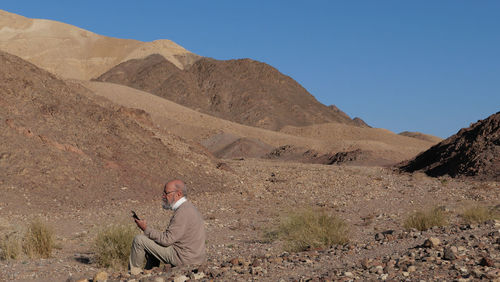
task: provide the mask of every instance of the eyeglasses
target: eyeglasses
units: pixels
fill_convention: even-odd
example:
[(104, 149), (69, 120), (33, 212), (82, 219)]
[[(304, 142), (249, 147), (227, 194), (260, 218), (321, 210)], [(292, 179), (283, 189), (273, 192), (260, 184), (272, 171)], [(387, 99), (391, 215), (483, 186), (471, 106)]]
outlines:
[(168, 196), (168, 194), (176, 192), (177, 191), (173, 191), (165, 192), (164, 190), (163, 194), (164, 196)]

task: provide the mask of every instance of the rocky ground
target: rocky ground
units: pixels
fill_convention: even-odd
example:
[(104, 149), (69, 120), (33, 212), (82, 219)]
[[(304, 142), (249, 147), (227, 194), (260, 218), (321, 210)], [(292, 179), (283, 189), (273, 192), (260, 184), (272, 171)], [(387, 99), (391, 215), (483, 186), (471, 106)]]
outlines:
[(500, 222), (491, 221), (481, 225), (454, 225), (449, 227), (435, 228), (426, 232), (393, 230), (378, 233), (368, 242), (349, 244), (325, 250), (317, 250), (294, 253), (284, 252), (278, 255), (266, 254), (243, 257), (239, 256), (226, 261), (210, 261), (207, 265), (192, 267), (183, 267), (171, 269), (167, 267), (155, 269), (136, 275), (121, 273), (112, 273), (109, 277), (109, 281), (184, 281), (189, 279), (196, 280), (251, 281), (257, 280), (266, 281), (305, 281), (400, 280), (420, 281), (449, 280), (465, 281), (476, 280), (494, 280), (500, 278), (500, 232), (499, 234)]
[[(500, 223), (494, 221), (471, 225), (465, 224), (459, 215), (466, 207), (474, 204), (493, 206), (500, 204), (500, 183), (446, 178), (431, 178), (421, 174), (402, 174), (387, 168), (346, 166), (331, 166), (246, 159), (242, 160), (225, 160), (223, 167), (235, 175), (237, 180), (222, 184), (220, 189), (191, 195), (191, 199), (204, 215), (208, 237), (207, 241), (208, 259), (206, 265), (166, 269), (161, 268), (134, 276), (122, 271), (100, 269), (96, 266), (91, 245), (99, 228), (115, 222), (129, 222), (129, 211), (133, 209), (157, 228), (165, 228), (170, 214), (161, 211), (160, 202), (161, 186), (156, 198), (140, 200), (131, 199), (118, 201), (104, 200), (99, 205), (88, 209), (61, 214), (41, 210), (37, 213), (9, 212), (5, 206), (1, 207), (3, 230), (24, 224), (36, 216), (45, 219), (56, 231), (58, 248), (51, 259), (0, 261), (0, 280), (75, 281), (81, 278), (99, 280), (95, 275), (105, 270), (109, 281), (164, 281), (188, 279), (219, 280), (303, 281), (354, 280), (480, 280), (494, 280), (500, 278)], [(280, 241), (267, 242), (262, 234), (278, 223), (280, 219), (292, 210), (304, 207), (319, 207), (344, 219), (350, 228), (350, 243), (328, 249), (293, 253), (285, 252)], [(423, 232), (403, 229), (402, 223), (411, 212), (441, 205), (449, 214), (450, 224), (446, 227), (436, 228)]]

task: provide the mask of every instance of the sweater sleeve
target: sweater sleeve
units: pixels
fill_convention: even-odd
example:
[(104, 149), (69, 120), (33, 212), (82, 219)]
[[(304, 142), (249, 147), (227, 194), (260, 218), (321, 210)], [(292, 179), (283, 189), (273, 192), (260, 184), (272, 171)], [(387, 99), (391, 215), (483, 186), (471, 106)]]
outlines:
[(156, 230), (152, 228), (148, 227), (144, 230), (144, 234), (151, 239), (160, 245), (166, 247), (171, 245), (178, 241), (182, 238), (185, 232), (186, 228), (186, 221), (183, 217), (183, 213), (176, 213), (171, 219), (168, 228), (163, 232)]

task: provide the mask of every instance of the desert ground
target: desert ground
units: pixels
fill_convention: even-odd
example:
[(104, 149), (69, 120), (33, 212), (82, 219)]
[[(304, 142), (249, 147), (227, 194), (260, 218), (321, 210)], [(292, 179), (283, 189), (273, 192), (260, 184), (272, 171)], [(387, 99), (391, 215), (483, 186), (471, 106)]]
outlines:
[[(218, 192), (197, 193), (190, 197), (203, 215), (206, 223), (208, 259), (205, 274), (216, 280), (259, 280), (264, 281), (312, 279), (349, 280), (375, 280), (384, 278), (394, 280), (437, 280), (464, 277), (475, 279), (492, 279), (498, 275), (498, 237), (499, 222), (494, 222), (471, 226), (464, 225), (458, 215), (470, 204), (495, 205), (499, 203), (499, 187), (497, 182), (478, 182), (445, 178), (437, 179), (421, 174), (402, 174), (382, 167), (334, 166), (279, 162), (251, 159), (247, 160), (224, 160), (233, 171), (231, 181), (219, 183)], [(16, 201), (2, 202), (2, 228), (12, 228), (35, 217), (40, 217), (54, 227), (60, 247), (50, 259), (13, 261), (1, 261), (0, 279), (7, 280), (62, 281), (70, 277), (91, 279), (100, 270), (94, 265), (91, 244), (99, 227), (118, 222), (130, 222), (129, 212), (133, 209), (157, 228), (162, 228), (168, 223), (169, 213), (162, 211), (160, 199), (161, 187), (153, 187), (158, 193), (152, 197), (118, 200), (108, 199), (96, 202), (91, 208), (60, 213), (48, 211), (42, 207), (25, 208), (29, 194), (29, 187), (5, 192), (24, 195)], [(297, 257), (288, 262), (282, 259), (284, 252), (279, 242), (265, 242), (263, 233), (278, 222), (280, 218), (292, 210), (309, 206), (321, 207), (343, 218), (349, 225), (351, 238), (348, 245), (325, 250), (288, 254)], [(405, 217), (416, 210), (442, 205), (451, 215), (451, 227), (410, 234), (401, 226)], [(461, 259), (454, 261), (429, 262), (415, 257), (414, 250), (430, 237), (436, 237), (447, 244), (463, 248)], [(384, 265), (389, 258), (398, 261), (413, 258), (414, 272), (408, 272), (408, 266), (384, 270), (382, 274), (361, 265), (367, 260)], [(229, 262), (235, 259), (252, 262), (258, 257), (261, 261), (259, 270), (251, 273), (252, 267), (232, 266)], [(174, 278), (182, 274), (189, 276), (190, 269), (181, 269), (163, 273), (149, 274), (149, 279), (156, 277)], [(401, 236), (389, 241), (375, 241), (375, 235), (390, 230)], [(147, 275), (132, 277), (123, 272), (110, 272), (114, 280), (133, 280)], [(491, 267), (478, 265), (485, 253), (495, 261)]]
[[(247, 101), (233, 101), (233, 105), (255, 103), (251, 111), (229, 115), (209, 114), (188, 103), (177, 103), (138, 87), (158, 72), (131, 86), (94, 80), (120, 63), (135, 65), (151, 54), (160, 54), (188, 77), (192, 67), (201, 58), (170, 41), (141, 42), (105, 37), (68, 25), (51, 21), (29, 19), (0, 10), (0, 184), (0, 235), (23, 233), (31, 221), (39, 219), (55, 231), (56, 247), (49, 259), (33, 259), (23, 256), (17, 259), (0, 260), (0, 281), (102, 281), (96, 275), (105, 272), (108, 281), (351, 281), (387, 280), (392, 281), (494, 281), (500, 279), (500, 221), (493, 219), (477, 223), (466, 223), (462, 215), (467, 208), (478, 206), (500, 212), (499, 152), (499, 112), (487, 126), (487, 130), (465, 129), (460, 132), (473, 134), (466, 155), (469, 162), (481, 169), (467, 170), (485, 175), (428, 176), (422, 168), (408, 174), (398, 168), (423, 152), (438, 152), (426, 159), (436, 158), (444, 164), (447, 155), (434, 145), (444, 144), (458, 157), (464, 141), (457, 136), (446, 140), (416, 132), (395, 133), (355, 122), (334, 106), (321, 105), (292, 79), (261, 63), (246, 61), (217, 62), (208, 59), (208, 75), (198, 89), (244, 91)], [(170, 179), (182, 179), (188, 184), (189, 197), (203, 216), (207, 233), (207, 261), (204, 265), (154, 269), (132, 276), (126, 269), (100, 268), (96, 262), (95, 239), (100, 230), (114, 224), (134, 225), (129, 211), (134, 211), (157, 229), (165, 229), (172, 213), (160, 207), (163, 184)], [(265, 235), (279, 226), (288, 215), (305, 209), (320, 210), (344, 220), (348, 228), (348, 243), (299, 251), (286, 251), (283, 239), (271, 240)], [(260, 76), (259, 70), (265, 69), (277, 79), (259, 85), (259, 93), (271, 93), (277, 83), (287, 83), (297, 97), (308, 94), (307, 99), (290, 102), (294, 111), (302, 106), (303, 101), (310, 101), (310, 114), (298, 118), (286, 111), (279, 112), (279, 127), (260, 126), (256, 117), (262, 117), (266, 124), (275, 124), (266, 113), (276, 105), (267, 103), (246, 88), (254, 83), (243, 82), (225, 72), (219, 78), (213, 69), (235, 67), (245, 78)], [(422, 231), (403, 227), (405, 220), (415, 212), (434, 208), (441, 210), (450, 218), (447, 225)], [(331, 120), (318, 122), (318, 112), (331, 114)], [(166, 79), (167, 86), (185, 81)], [(221, 86), (225, 80), (231, 80), (231, 84)], [(481, 146), (471, 146), (479, 139)], [(250, 118), (240, 123), (241, 116)], [(450, 165), (461, 168), (462, 163)], [(425, 165), (434, 169), (436, 164)]]

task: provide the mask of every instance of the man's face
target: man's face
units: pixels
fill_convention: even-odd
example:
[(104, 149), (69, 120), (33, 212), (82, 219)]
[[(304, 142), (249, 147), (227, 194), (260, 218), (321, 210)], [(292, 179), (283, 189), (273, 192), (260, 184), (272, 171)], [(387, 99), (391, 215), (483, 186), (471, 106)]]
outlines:
[(167, 185), (164, 188), (163, 194), (162, 195), (163, 207), (167, 209), (171, 209), (171, 208), (177, 200), (178, 196), (177, 198), (178, 191), (176, 191), (175, 187), (171, 187)]

